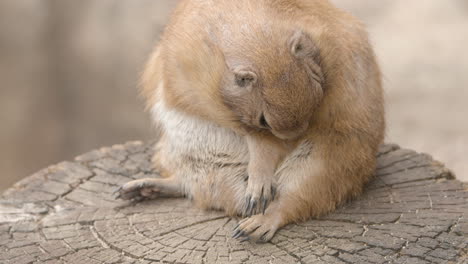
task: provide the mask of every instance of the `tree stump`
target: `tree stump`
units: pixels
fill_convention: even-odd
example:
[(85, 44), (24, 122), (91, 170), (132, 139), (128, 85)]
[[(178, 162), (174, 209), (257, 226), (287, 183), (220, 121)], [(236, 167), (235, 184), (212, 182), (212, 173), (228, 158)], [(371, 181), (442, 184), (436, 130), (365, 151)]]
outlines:
[(113, 199), (112, 192), (118, 186), (130, 180), (146, 177), (159, 177), (152, 169), (150, 159), (152, 151), (151, 144), (132, 143), (96, 150), (81, 156), (72, 162), (64, 162), (41, 171), (23, 180), (4, 193), (0, 201), (0, 263), (150, 263), (154, 262), (173, 263), (451, 263), (468, 263), (468, 190), (464, 184), (454, 179), (450, 171), (427, 155), (389, 145), (382, 146), (379, 154), (377, 175), (367, 186), (362, 196), (340, 207), (337, 211), (321, 218), (302, 223), (289, 225), (278, 232), (270, 243), (262, 244), (243, 243), (231, 238), (232, 230), (238, 220), (226, 217), (220, 212), (199, 210), (192, 206), (190, 201), (183, 199), (161, 199), (133, 203)]

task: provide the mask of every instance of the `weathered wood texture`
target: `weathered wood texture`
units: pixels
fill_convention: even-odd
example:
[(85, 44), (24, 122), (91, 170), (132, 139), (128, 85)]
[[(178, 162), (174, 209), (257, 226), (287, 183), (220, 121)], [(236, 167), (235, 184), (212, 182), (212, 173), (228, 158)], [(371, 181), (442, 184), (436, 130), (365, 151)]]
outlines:
[(400, 148), (394, 145), (386, 145), (380, 150), (377, 176), (367, 187), (363, 196), (343, 206), (335, 212), (321, 219), (288, 226), (277, 233), (271, 243), (263, 244), (240, 243), (230, 237), (237, 220), (224, 217), (220, 212), (204, 212), (194, 208), (189, 201), (182, 199), (162, 199), (134, 204), (112, 199), (112, 191), (119, 185), (133, 179), (157, 175), (151, 168), (150, 160), (151, 146), (140, 143), (129, 143), (124, 145), (100, 149), (81, 156), (72, 162), (64, 162), (41, 171), (17, 184), (2, 195), (0, 202), (0, 263), (148, 263), (160, 261), (167, 263), (394, 263), (468, 263), (468, 191), (464, 184), (454, 179), (450, 172), (429, 156)]

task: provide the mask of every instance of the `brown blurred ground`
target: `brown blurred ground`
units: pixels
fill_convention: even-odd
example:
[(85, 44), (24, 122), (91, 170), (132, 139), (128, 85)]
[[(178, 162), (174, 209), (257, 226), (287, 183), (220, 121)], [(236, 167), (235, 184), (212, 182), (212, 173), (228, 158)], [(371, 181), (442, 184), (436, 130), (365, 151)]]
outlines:
[[(117, 1), (113, 0), (44, 0), (40, 1), (18, 0), (1, 0), (0, 8), (0, 190), (44, 166), (66, 159), (97, 147), (131, 140), (151, 138), (149, 119), (143, 112), (141, 101), (137, 99), (136, 86), (140, 71), (168, 16), (176, 1), (160, 0)], [(441, 1), (437, 0), (352, 0), (333, 0), (337, 5), (349, 10), (366, 22), (385, 74), (389, 128), (387, 140), (432, 154), (455, 170), (459, 178), (468, 180), (468, 124), (465, 117), (468, 113), (468, 54), (465, 47), (468, 42), (468, 3), (464, 0)]]

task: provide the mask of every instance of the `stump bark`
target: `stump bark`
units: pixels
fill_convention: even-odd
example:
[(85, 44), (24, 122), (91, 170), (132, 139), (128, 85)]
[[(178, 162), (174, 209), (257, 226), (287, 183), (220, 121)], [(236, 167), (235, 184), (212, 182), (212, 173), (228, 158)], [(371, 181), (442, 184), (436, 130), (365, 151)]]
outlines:
[(204, 211), (194, 208), (187, 199), (162, 199), (132, 203), (113, 199), (112, 192), (117, 186), (133, 179), (159, 176), (152, 169), (150, 158), (152, 151), (150, 144), (134, 142), (108, 148), (104, 148), (82, 155), (72, 162), (64, 162), (41, 171), (23, 180), (7, 191), (0, 197), (0, 263), (150, 263), (154, 262), (173, 263), (451, 263), (468, 263), (468, 193), (467, 186), (456, 180), (444, 166), (427, 155), (389, 145), (382, 146), (379, 154), (376, 175), (362, 196), (340, 207), (337, 211), (321, 218), (302, 223), (289, 225), (278, 232), (270, 243), (264, 244), (241, 243), (231, 238), (232, 230), (238, 220), (225, 217), (222, 212)]

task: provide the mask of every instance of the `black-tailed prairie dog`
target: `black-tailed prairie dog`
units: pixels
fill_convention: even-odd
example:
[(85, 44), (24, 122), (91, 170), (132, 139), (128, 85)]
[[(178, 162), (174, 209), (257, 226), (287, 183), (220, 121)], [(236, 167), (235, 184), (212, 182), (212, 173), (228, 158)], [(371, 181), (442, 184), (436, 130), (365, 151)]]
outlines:
[(361, 192), (365, 184), (374, 172), (378, 147), (383, 140), (385, 124), (380, 72), (366, 33), (361, 23), (350, 15), (336, 8), (327, 0), (183, 0), (178, 5), (146, 68), (143, 80), (143, 92), (159, 133), (159, 140), (155, 147), (154, 164), (163, 177), (132, 181), (118, 189), (118, 196), (124, 199), (143, 197), (155, 198), (162, 195), (183, 196), (190, 197), (200, 208), (224, 210), (228, 215), (244, 217), (234, 231), (234, 238), (263, 242), (269, 241), (278, 229), (291, 222), (302, 221), (334, 210), (336, 206)]

